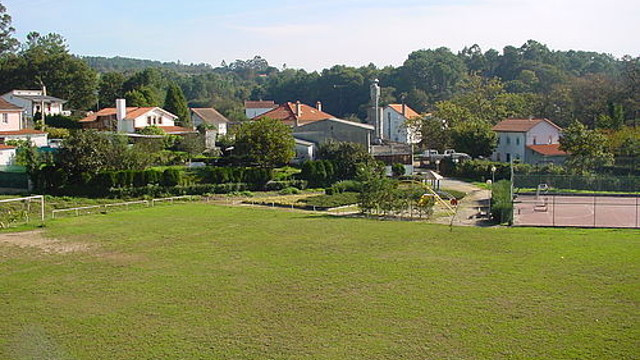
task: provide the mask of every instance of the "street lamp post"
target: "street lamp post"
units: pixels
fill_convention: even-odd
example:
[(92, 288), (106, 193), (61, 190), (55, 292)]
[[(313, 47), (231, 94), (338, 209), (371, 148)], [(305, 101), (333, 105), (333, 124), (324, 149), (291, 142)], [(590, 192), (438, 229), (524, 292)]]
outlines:
[(437, 160), (435, 160), (436, 167), (436, 171), (439, 175), (439, 169), (440, 161), (438, 158)]
[(490, 168), (492, 175), (492, 177), (490, 187), (490, 193), (489, 212), (489, 217), (491, 220), (492, 212), (491, 212), (493, 197), (493, 185), (495, 182), (495, 171), (497, 170), (495, 166), (493, 166)]

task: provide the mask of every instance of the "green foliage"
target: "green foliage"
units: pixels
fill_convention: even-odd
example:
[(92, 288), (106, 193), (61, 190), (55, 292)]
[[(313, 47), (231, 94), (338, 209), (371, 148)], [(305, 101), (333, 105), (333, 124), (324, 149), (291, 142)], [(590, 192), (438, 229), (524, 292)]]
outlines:
[(308, 183), (306, 180), (284, 180), (280, 181), (272, 180), (267, 182), (265, 186), (265, 190), (270, 191), (281, 190), (289, 188), (295, 188), (301, 190), (307, 189)]
[(203, 153), (205, 149), (205, 141), (204, 136), (198, 133), (192, 133), (188, 134), (185, 134), (174, 138), (175, 142), (174, 148), (179, 151), (185, 152), (191, 155), (198, 155)]
[(360, 144), (345, 142), (330, 141), (320, 145), (318, 152), (318, 158), (324, 160), (328, 160), (332, 163), (333, 173), (333, 178), (340, 180), (352, 179), (356, 177), (358, 167), (362, 165), (367, 165), (374, 162), (373, 158), (364, 146)]
[(70, 134), (70, 130), (65, 128), (47, 127), (46, 131), (47, 131), (49, 140), (50, 139), (66, 139)]
[(469, 154), (472, 157), (478, 157), (480, 156), (487, 157), (491, 155), (497, 146), (497, 136), (489, 123), (481, 120), (473, 120), (459, 123), (451, 129), (451, 133), (452, 143), (457, 151)]
[(293, 195), (301, 193), (299, 192), (301, 191), (297, 188), (293, 187), (288, 187), (281, 189), (278, 193), (281, 195)]
[(278, 120), (265, 118), (256, 121), (246, 122), (240, 125), (235, 135), (235, 145), (234, 154), (247, 157), (260, 166), (265, 167), (273, 167), (286, 164), (292, 159), (295, 154), (294, 148), (295, 144), (290, 127)]
[(147, 126), (141, 129), (136, 129), (136, 133), (143, 135), (159, 135), (164, 136), (166, 133), (160, 127), (153, 125), (149, 126)]
[(163, 108), (173, 114), (178, 116), (178, 122), (181, 126), (190, 127), (191, 121), (186, 99), (181, 89), (175, 84), (171, 84), (168, 88)]
[(124, 93), (123, 86), (126, 79), (125, 75), (119, 72), (107, 72), (109, 73), (100, 74), (98, 88), (99, 104), (103, 107), (114, 107), (116, 99), (124, 97)]
[(391, 168), (392, 172), (392, 175), (395, 177), (399, 177), (404, 175), (406, 170), (403, 164), (398, 163), (394, 163)]
[(576, 121), (572, 123), (573, 124), (564, 130), (563, 135), (560, 139), (560, 145), (561, 149), (569, 153), (569, 157), (565, 165), (574, 172), (580, 174), (586, 174), (594, 170), (599, 166), (605, 166), (613, 163), (613, 154), (609, 151), (607, 143), (607, 138), (600, 132), (593, 130), (589, 130), (581, 123)]
[(329, 195), (346, 192), (353, 192), (358, 193), (362, 191), (362, 182), (355, 180), (343, 180), (333, 184), (331, 187), (325, 189), (325, 194)]
[(309, 185), (314, 188), (328, 186), (335, 181), (334, 166), (331, 160), (317, 160), (315, 161), (307, 161), (303, 163), (300, 178), (309, 182)]
[(513, 204), (511, 192), (511, 182), (507, 180), (501, 180), (492, 185), (492, 189), (491, 210), (492, 214), (491, 215), (494, 220), (499, 223), (506, 223), (510, 224), (513, 220)]
[(11, 53), (18, 47), (19, 43), (13, 36), (15, 29), (11, 25), (12, 20), (11, 16), (7, 12), (6, 7), (0, 3), (0, 57), (7, 53)]
[[(45, 124), (51, 127), (69, 129), (79, 129), (82, 127), (80, 123), (74, 119), (63, 115), (58, 114), (56, 115), (47, 115), (45, 118)], [(36, 113), (33, 120), (39, 120), (41, 117), (40, 113)]]

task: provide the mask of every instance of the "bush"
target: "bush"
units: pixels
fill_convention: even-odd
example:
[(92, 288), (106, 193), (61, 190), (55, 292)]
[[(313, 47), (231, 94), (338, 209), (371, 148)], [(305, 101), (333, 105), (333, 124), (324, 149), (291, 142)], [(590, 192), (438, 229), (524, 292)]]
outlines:
[(395, 177), (399, 177), (406, 174), (405, 173), (406, 170), (403, 164), (397, 163), (395, 163), (391, 166), (392, 174)]
[(307, 184), (308, 184), (306, 180), (295, 180), (275, 181), (273, 180), (268, 182), (265, 186), (265, 190), (270, 191), (275, 191), (282, 190), (288, 188), (295, 188), (299, 190), (303, 190), (307, 188)]
[(333, 163), (328, 160), (319, 160), (315, 161), (307, 161), (303, 163), (300, 178), (307, 181), (311, 187), (325, 187), (332, 183), (335, 178), (335, 168)]
[(294, 187), (288, 187), (279, 191), (279, 194), (282, 195), (288, 195), (299, 194), (300, 192), (300, 190)]
[(513, 204), (511, 194), (511, 182), (507, 180), (501, 180), (493, 184), (491, 204), (491, 215), (494, 220), (499, 223), (507, 223), (511, 224), (513, 219)]
[(360, 181), (352, 180), (345, 180), (337, 182), (330, 187), (325, 189), (325, 193), (328, 195), (336, 194), (346, 192), (354, 192), (358, 193), (362, 191), (362, 184)]
[(182, 178), (182, 172), (176, 169), (166, 169), (163, 173), (162, 177), (161, 184), (165, 186), (176, 186), (180, 184), (181, 176)]

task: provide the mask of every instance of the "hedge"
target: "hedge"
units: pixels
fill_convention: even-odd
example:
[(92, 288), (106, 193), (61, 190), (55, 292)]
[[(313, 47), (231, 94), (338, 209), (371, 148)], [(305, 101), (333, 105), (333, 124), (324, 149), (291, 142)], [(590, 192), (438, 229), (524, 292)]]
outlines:
[(308, 182), (305, 180), (288, 180), (278, 181), (272, 180), (267, 183), (264, 190), (271, 191), (277, 191), (282, 190), (288, 188), (295, 188), (301, 190), (307, 189)]
[(183, 185), (173, 186), (149, 185), (142, 187), (116, 188), (109, 190), (109, 197), (122, 198), (145, 197), (160, 197), (169, 196), (192, 195), (219, 194), (224, 194), (242, 191), (247, 191), (250, 187), (245, 183), (229, 183), (225, 184), (203, 184)]
[(310, 187), (324, 187), (329, 185), (336, 179), (335, 170), (335, 166), (333, 162), (329, 160), (317, 160), (315, 161), (307, 161), (303, 163), (300, 175), (299, 175), (301, 179), (308, 181)]
[(491, 204), (491, 215), (494, 220), (499, 223), (507, 223), (511, 224), (513, 220), (513, 204), (511, 192), (511, 182), (507, 180), (501, 180), (493, 184)]

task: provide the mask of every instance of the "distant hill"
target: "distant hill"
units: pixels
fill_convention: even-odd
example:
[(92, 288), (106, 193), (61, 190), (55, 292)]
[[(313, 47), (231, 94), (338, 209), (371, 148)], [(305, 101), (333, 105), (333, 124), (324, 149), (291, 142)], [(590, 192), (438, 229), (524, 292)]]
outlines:
[(130, 58), (116, 56), (111, 58), (104, 57), (84, 56), (79, 57), (84, 60), (88, 65), (97, 71), (102, 73), (107, 72), (133, 72), (149, 68), (159, 68), (174, 71), (183, 74), (199, 74), (214, 72), (214, 67), (207, 63), (193, 64), (184, 64), (177, 62), (163, 62), (151, 60)]

